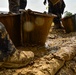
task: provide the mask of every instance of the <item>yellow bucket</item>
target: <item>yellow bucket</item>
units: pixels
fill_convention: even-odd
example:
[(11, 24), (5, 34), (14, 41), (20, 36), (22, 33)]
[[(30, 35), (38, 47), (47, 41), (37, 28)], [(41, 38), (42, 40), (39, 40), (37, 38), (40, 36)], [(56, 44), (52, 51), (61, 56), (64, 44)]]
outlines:
[(22, 36), (23, 42), (22, 40), (23, 45), (45, 45), (45, 42), (50, 29), (53, 19), (55, 16), (56, 15), (50, 14), (52, 15), (37, 12), (31, 11), (30, 12), (26, 11), (24, 13), (23, 11), (22, 18), (22, 29), (21, 27), (22, 31)]

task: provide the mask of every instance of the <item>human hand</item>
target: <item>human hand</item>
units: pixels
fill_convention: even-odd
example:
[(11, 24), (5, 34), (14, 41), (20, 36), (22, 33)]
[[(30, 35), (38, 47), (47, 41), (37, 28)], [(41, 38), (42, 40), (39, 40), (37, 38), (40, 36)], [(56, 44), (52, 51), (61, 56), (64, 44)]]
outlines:
[(46, 5), (46, 1), (44, 1), (43, 4)]

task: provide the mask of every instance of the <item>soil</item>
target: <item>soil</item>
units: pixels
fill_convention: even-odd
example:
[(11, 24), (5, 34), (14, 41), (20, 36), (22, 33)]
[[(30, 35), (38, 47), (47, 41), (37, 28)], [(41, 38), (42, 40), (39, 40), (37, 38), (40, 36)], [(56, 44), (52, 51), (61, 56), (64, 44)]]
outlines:
[[(0, 75), (76, 75), (76, 50), (75, 52), (76, 46), (75, 48), (76, 42), (76, 32), (74, 32), (66, 33), (64, 29), (50, 29), (50, 31), (46, 41), (45, 46), (36, 46), (20, 47), (17, 49), (24, 50), (30, 50), (34, 52), (35, 56), (34, 61), (30, 64), (29, 64), (25, 67), (24, 67), (17, 69), (8, 69), (4, 68), (0, 69)], [(63, 47), (67, 47), (66, 50), (64, 50), (65, 48)], [(74, 48), (74, 50), (71, 49)]]

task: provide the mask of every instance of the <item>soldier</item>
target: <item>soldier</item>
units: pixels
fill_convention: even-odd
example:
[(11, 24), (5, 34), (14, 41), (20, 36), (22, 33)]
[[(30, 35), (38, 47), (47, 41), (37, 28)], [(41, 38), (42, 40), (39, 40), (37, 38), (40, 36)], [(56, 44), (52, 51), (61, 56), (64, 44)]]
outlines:
[(27, 0), (20, 0), (20, 9), (25, 9), (27, 4)]
[(9, 0), (9, 11), (15, 13), (19, 13), (20, 4), (20, 0)]
[(25, 9), (25, 8), (27, 4), (27, 0), (9, 0), (9, 11), (15, 13), (19, 13), (19, 9)]
[(0, 69), (1, 67), (4, 68), (2, 67), (9, 68), (17, 68), (25, 66), (30, 63), (33, 59), (34, 57), (34, 53), (30, 51), (25, 51), (17, 50), (13, 43), (9, 37), (9, 36), (6, 30), (4, 25), (0, 22)]
[[(49, 9), (48, 7), (48, 13), (52, 13), (57, 15), (56, 19), (55, 17), (53, 21), (54, 22), (55, 28), (62, 28), (61, 23), (61, 18), (64, 11), (65, 5), (65, 4), (63, 0), (58, 1), (54, 6), (53, 3), (49, 0), (48, 1), (48, 5)], [(44, 6), (46, 4), (46, 0), (44, 0)]]

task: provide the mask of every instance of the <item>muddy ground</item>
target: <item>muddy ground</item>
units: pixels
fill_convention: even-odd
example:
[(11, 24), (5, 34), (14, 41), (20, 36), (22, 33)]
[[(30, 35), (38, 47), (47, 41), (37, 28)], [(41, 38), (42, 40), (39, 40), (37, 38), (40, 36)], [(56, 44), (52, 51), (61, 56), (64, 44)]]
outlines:
[(24, 67), (17, 69), (8, 69), (4, 68), (0, 69), (0, 75), (76, 75), (76, 32), (67, 33), (66, 34), (64, 29), (50, 29), (50, 31), (46, 41), (45, 47), (39, 47), (41, 46), (33, 47), (35, 46), (29, 47), (24, 47), (26, 48), (21, 47), (18, 49), (23, 50), (29, 50), (33, 51), (35, 55), (34, 62), (33, 62), (25, 67)]

